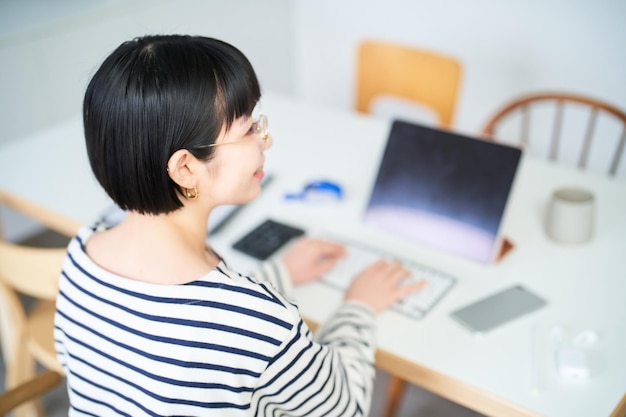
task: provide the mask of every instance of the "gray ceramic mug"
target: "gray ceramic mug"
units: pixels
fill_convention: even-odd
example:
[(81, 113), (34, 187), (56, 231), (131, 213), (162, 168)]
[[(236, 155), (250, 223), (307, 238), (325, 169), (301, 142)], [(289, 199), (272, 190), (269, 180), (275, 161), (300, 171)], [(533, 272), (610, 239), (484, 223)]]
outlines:
[(586, 242), (593, 236), (595, 211), (595, 201), (594, 196), (590, 191), (576, 187), (565, 187), (554, 190), (548, 206), (546, 222), (546, 232), (551, 239), (557, 242), (567, 244), (578, 244)]

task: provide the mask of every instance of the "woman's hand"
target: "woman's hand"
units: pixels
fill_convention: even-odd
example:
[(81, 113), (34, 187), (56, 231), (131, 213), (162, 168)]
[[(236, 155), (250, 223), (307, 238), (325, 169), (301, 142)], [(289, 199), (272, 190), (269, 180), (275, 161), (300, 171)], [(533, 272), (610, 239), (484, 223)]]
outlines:
[(283, 255), (283, 261), (290, 274), (292, 281), (295, 285), (302, 284), (318, 279), (326, 272), (331, 269), (339, 258), (345, 256), (345, 250), (343, 246), (339, 244), (323, 240), (304, 237), (297, 240), (289, 250)]
[(420, 290), (426, 283), (426, 281), (420, 281), (416, 283), (401, 285), (401, 281), (409, 275), (409, 271), (403, 267), (401, 263), (395, 261), (391, 262), (383, 260), (379, 260), (368, 266), (354, 278), (346, 292), (345, 299), (348, 300), (360, 301), (372, 307), (377, 314), (383, 311), (399, 300), (413, 292)]

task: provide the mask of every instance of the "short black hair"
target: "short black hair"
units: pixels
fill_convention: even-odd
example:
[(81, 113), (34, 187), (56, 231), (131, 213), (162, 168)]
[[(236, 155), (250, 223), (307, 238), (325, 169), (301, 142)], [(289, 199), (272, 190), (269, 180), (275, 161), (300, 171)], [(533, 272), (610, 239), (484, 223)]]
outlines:
[(92, 78), (86, 91), (83, 106), (83, 118), (87, 150), (92, 170), (100, 184), (120, 208), (146, 214), (168, 213), (182, 207), (180, 187), (167, 174), (167, 162), (173, 153), (181, 149), (187, 149), (198, 159), (209, 160), (215, 148), (205, 146), (214, 142), (223, 128), (229, 129), (234, 120), (252, 112), (261, 95), (259, 83), (251, 64), (241, 51), (229, 44), (213, 38), (182, 35), (150, 35), (124, 42), (107, 57)]

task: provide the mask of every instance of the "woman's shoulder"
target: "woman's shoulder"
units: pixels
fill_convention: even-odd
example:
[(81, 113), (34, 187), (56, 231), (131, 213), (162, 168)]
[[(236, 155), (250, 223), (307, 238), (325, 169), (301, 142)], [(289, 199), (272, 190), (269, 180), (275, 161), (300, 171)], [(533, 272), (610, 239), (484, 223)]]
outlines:
[[(219, 285), (223, 290), (232, 292), (238, 295), (235, 299), (240, 299), (249, 298), (256, 301), (254, 307), (270, 311), (274, 314), (283, 316), (293, 322), (299, 320), (300, 316), (296, 306), (285, 298), (270, 282), (260, 282), (247, 275), (235, 271), (228, 266), (226, 262), (222, 260), (212, 272), (206, 277), (206, 281), (212, 283), (209, 285)], [(197, 281), (189, 284), (200, 285), (208, 285)]]
[(176, 304), (187, 305), (186, 309), (201, 309), (206, 308), (227, 313), (236, 312), (238, 316), (252, 318), (262, 322), (271, 322), (290, 329), (300, 321), (301, 317), (296, 306), (290, 302), (268, 282), (260, 282), (229, 267), (223, 259), (214, 269), (199, 278), (180, 284), (163, 285), (144, 282), (126, 278), (101, 267), (88, 254), (85, 249), (85, 244), (97, 235), (95, 227), (82, 227), (70, 243), (63, 275), (92, 294), (106, 293), (108, 297), (123, 302), (128, 301), (131, 305), (140, 301), (142, 305), (163, 303), (171, 307)]

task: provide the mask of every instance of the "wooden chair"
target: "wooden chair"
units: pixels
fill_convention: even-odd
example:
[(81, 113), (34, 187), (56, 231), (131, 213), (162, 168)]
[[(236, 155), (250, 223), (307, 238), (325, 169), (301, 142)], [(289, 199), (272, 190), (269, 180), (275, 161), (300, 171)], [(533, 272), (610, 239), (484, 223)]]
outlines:
[(37, 399), (60, 384), (63, 377), (57, 372), (46, 370), (15, 387), (0, 393), (0, 416), (3, 416), (7, 413), (14, 410), (19, 406)]
[[(66, 254), (66, 248), (40, 248), (23, 246), (0, 239), (0, 341), (6, 369), (5, 386), (10, 389), (35, 377), (37, 363), (50, 370), (63, 374), (62, 368), (57, 360), (53, 337), (55, 306), (55, 301), (58, 291), (58, 279)], [(19, 408), (16, 415), (40, 415), (40, 405), (31, 403)], [(33, 305), (26, 311), (21, 296), (32, 297)], [(0, 204), (6, 203), (0, 191)]]
[(382, 95), (387, 95), (407, 100), (424, 106), (431, 109), (437, 116), (441, 127), (451, 127), (459, 89), (461, 73), (461, 64), (456, 59), (428, 51), (390, 43), (369, 40), (363, 42), (359, 45), (357, 61), (356, 94), (356, 110), (363, 113), (369, 113), (373, 100)]
[(575, 164), (581, 168), (587, 168), (591, 160), (598, 166), (608, 167), (607, 173), (614, 176), (618, 169), (626, 140), (626, 112), (612, 105), (596, 99), (580, 95), (558, 92), (539, 92), (519, 97), (501, 107), (488, 121), (482, 131), (482, 135), (487, 139), (518, 144), (535, 154), (545, 154), (551, 160)]

